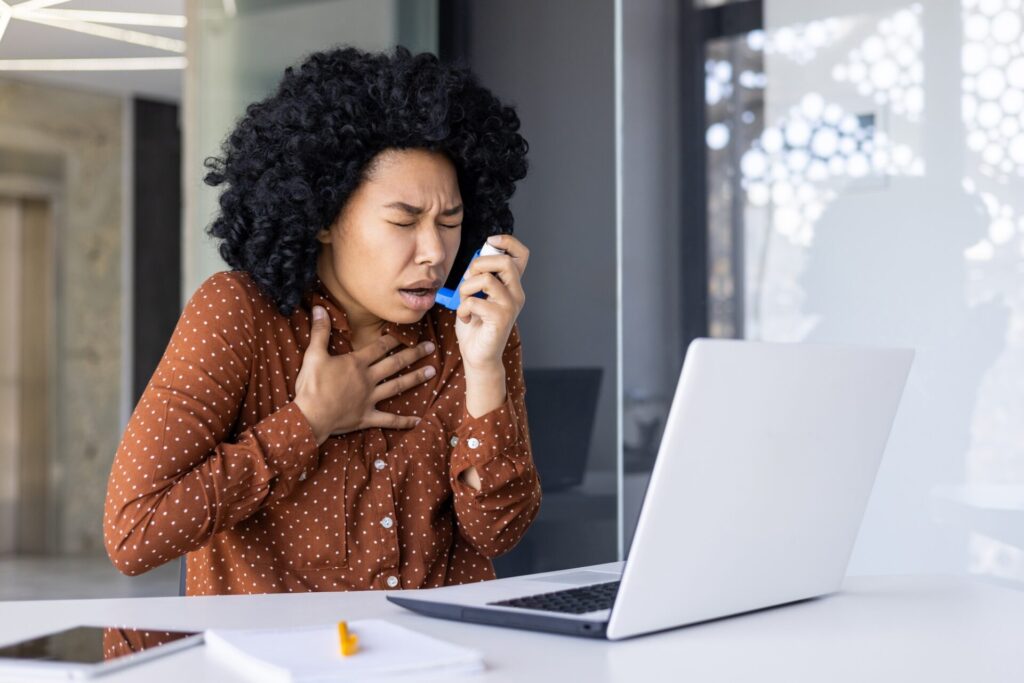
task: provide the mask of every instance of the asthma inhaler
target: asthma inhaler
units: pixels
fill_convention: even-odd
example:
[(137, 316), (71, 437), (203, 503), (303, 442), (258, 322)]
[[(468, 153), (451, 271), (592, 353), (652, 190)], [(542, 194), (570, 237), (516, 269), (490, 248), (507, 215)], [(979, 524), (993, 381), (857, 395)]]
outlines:
[[(465, 273), (456, 287), (452, 289), (442, 287), (438, 291), (435, 298), (436, 303), (440, 304), (451, 310), (457, 310), (461, 302), (461, 298), (459, 290), (465, 278)], [(500, 254), (504, 254), (504, 251), (495, 247), (488, 243), (485, 243), (482, 248), (476, 251), (470, 261), (470, 263), (478, 257), (483, 256)], [(473, 295), (479, 298), (487, 298), (483, 292), (479, 292)]]

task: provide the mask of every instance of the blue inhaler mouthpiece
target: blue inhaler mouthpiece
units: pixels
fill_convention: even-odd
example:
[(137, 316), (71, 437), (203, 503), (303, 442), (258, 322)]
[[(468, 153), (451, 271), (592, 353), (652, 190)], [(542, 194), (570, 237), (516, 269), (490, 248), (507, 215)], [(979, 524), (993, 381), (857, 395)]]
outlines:
[(456, 310), (462, 301), (458, 291), (447, 288), (440, 288), (435, 296), (435, 302), (451, 310)]
[[(465, 279), (464, 273), (457, 286), (453, 289), (443, 287), (439, 289), (435, 297), (435, 302), (438, 303), (451, 310), (457, 310), (461, 302), (461, 297), (459, 290)], [(470, 264), (481, 255), (487, 255), (502, 254), (506, 252), (486, 243), (483, 247), (475, 252), (470, 260)], [(473, 295), (479, 298), (487, 298), (483, 292), (479, 292)]]
[[(435, 297), (436, 302), (451, 310), (457, 310), (461, 302), (461, 296), (459, 290), (465, 278), (464, 273), (457, 286), (453, 289), (443, 287), (439, 289)], [(470, 260), (470, 263), (480, 255), (480, 250), (476, 250)], [(483, 296), (481, 291), (477, 296)]]

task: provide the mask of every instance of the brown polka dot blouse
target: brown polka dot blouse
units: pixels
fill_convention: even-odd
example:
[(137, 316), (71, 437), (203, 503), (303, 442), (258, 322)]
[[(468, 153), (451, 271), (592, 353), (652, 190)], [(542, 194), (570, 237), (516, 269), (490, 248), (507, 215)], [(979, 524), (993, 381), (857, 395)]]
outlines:
[[(194, 595), (432, 587), (494, 578), (492, 558), (514, 547), (538, 512), (541, 492), (530, 449), (518, 326), (514, 327), (503, 356), (507, 380), (507, 402), (490, 413), (473, 419), (465, 409), (465, 382), (452, 311), (436, 305), (417, 324), (387, 324), (382, 331), (402, 341), (394, 352), (430, 339), (436, 350), (406, 370), (432, 364), (439, 370), (432, 379), (378, 404), (379, 410), (423, 418), (409, 431), (371, 428), (331, 437), (318, 448), (309, 424), (294, 402), (295, 383), (309, 339), (312, 305), (324, 306), (333, 324), (328, 351), (335, 356), (353, 351), (345, 312), (318, 279), (294, 314), (285, 318), (244, 272), (221, 272), (204, 282), (186, 305), (162, 359), (130, 419), (118, 449), (109, 479), (104, 516), (105, 544), (117, 569), (132, 576), (187, 554), (187, 594)], [(483, 486), (478, 492), (458, 479), (469, 466), (476, 466)]]

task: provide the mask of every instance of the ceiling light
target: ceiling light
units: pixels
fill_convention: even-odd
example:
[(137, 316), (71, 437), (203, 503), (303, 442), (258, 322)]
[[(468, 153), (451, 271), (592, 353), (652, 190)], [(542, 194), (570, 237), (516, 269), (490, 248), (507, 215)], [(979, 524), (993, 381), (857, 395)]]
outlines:
[(87, 34), (172, 52), (185, 53), (185, 42), (177, 39), (136, 31), (76, 20), (62, 20), (44, 19), (31, 12), (21, 13), (18, 6), (12, 7), (14, 15), (17, 19)]
[(22, 59), (0, 60), (0, 71), (124, 71), (147, 70), (179, 70), (185, 68), (187, 61), (185, 57), (156, 57), (152, 58), (95, 58), (45, 59)]
[(14, 5), (14, 8), (21, 11), (44, 8), (59, 4), (62, 4), (70, 0), (28, 0)]
[[(12, 19), (27, 21), (47, 26), (180, 54), (185, 52), (185, 42), (176, 38), (118, 27), (109, 24), (179, 28), (186, 27), (186, 17), (177, 15), (93, 10), (46, 9), (70, 1), (66, 0), (27, 0), (14, 4), (4, 0), (0, 0), (0, 39), (2, 39)], [(185, 68), (186, 62), (183, 56), (145, 58), (72, 58), (50, 59), (16, 59), (0, 60), (0, 71), (123, 71), (146, 70), (176, 70)]]
[(46, 19), (59, 20), (76, 20), (109, 24), (181, 28), (185, 27), (187, 23), (186, 17), (178, 15), (86, 10), (62, 9), (43, 9), (39, 10), (30, 10), (33, 16)]
[(10, 8), (4, 3), (0, 3), (0, 40), (3, 37), (12, 15)]

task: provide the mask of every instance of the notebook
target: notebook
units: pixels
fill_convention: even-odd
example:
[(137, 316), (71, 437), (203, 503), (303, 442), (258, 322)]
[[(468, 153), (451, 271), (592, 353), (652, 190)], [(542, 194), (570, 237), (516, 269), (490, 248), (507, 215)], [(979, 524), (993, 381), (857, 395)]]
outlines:
[(370, 619), (349, 622), (349, 631), (358, 636), (359, 652), (344, 658), (339, 649), (337, 624), (295, 628), (249, 629), (211, 629), (204, 634), (209, 653), (253, 680), (268, 683), (350, 681), (426, 680), (483, 671), (483, 658), (479, 652), (419, 633), (383, 620)]

